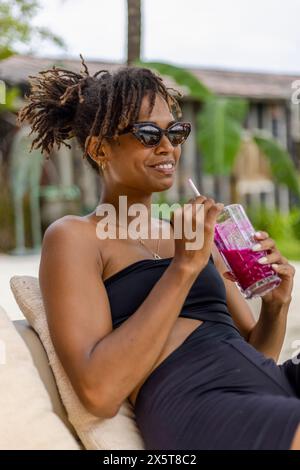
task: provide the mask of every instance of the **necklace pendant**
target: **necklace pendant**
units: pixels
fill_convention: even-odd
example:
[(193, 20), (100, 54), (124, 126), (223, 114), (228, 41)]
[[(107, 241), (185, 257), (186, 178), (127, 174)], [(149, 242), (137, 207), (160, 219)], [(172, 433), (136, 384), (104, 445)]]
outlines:
[(163, 259), (156, 253), (153, 254), (154, 258), (155, 259)]

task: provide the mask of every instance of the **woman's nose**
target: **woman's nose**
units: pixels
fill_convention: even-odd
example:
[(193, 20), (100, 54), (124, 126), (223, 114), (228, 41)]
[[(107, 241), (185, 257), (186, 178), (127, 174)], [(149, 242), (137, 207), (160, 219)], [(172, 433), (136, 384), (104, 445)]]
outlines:
[(156, 148), (156, 152), (172, 152), (175, 148), (171, 143), (167, 136), (165, 135), (163, 135), (161, 140), (159, 144)]

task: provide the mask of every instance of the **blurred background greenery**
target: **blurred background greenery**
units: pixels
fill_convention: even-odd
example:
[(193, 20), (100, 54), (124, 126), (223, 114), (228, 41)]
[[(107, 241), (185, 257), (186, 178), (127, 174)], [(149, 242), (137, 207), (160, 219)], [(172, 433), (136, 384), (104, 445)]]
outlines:
[[(141, 56), (142, 26), (141, 0), (127, 0), (127, 64), (146, 66), (158, 72), (168, 86), (174, 87), (182, 93), (180, 101), (184, 120), (191, 121), (193, 129), (190, 137), (183, 147), (174, 185), (168, 191), (154, 195), (153, 202), (184, 203), (192, 196), (186, 178), (192, 177), (201, 193), (228, 204), (233, 203), (243, 204), (255, 228), (268, 231), (284, 255), (292, 260), (300, 260), (300, 111), (291, 103), (291, 84), (297, 76), (200, 69), (183, 67), (167, 63), (143, 61)], [(16, 114), (28, 89), (27, 77), (56, 64), (78, 71), (81, 63), (76, 59), (48, 59), (35, 56), (35, 51), (45, 41), (58, 45), (67, 54), (65, 40), (47, 29), (36, 25), (35, 19), (40, 7), (38, 0), (0, 0), (0, 78), (6, 89), (6, 103), (0, 103), (0, 252), (22, 254), (39, 251), (43, 232), (50, 223), (66, 214), (84, 215), (96, 208), (101, 192), (101, 182), (83, 160), (77, 144), (73, 141), (70, 149), (54, 150), (48, 160), (29, 153), (32, 137), (26, 138), (16, 124)], [(113, 71), (122, 64), (87, 60), (91, 73), (104, 68)], [(26, 55), (20, 53), (20, 44), (29, 46)]]
[(279, 249), (283, 255), (292, 260), (300, 260), (300, 213), (299, 208), (294, 208), (288, 213), (283, 213), (277, 210), (271, 210), (264, 206), (255, 207), (255, 206), (248, 209), (248, 215), (254, 226), (257, 230), (262, 230), (267, 231), (276, 242)]

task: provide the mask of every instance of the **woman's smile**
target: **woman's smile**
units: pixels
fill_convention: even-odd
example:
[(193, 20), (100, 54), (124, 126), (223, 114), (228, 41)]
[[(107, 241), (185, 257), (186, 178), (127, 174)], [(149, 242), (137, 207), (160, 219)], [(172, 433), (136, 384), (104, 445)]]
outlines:
[(167, 164), (169, 165), (164, 165), (153, 167), (149, 167), (150, 169), (155, 171), (158, 175), (161, 174), (165, 176), (169, 176), (175, 173), (175, 166), (172, 164)]

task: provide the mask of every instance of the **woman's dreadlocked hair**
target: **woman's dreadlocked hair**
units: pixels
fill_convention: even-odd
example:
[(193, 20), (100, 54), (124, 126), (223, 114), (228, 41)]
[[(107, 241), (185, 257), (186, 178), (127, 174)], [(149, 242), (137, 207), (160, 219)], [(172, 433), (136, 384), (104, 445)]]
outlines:
[(75, 136), (83, 151), (83, 155), (99, 174), (99, 167), (89, 155), (87, 151), (90, 136), (98, 136), (97, 152), (100, 147), (102, 139), (106, 137), (116, 138), (121, 131), (136, 121), (138, 117), (142, 100), (145, 94), (149, 94), (149, 114), (151, 113), (155, 102), (155, 93), (160, 93), (168, 104), (170, 111), (174, 110), (179, 118), (182, 114), (177, 99), (169, 90), (176, 92), (178, 96), (182, 95), (172, 88), (167, 88), (160, 77), (147, 68), (131, 67), (122, 66), (114, 73), (104, 70), (99, 70), (91, 77), (82, 55), (80, 55), (83, 72), (77, 73), (61, 68), (54, 67), (48, 70), (39, 72), (38, 76), (30, 76), (31, 90), (27, 98), (27, 104), (19, 111), (18, 122), (28, 121), (32, 129), (30, 134), (35, 133), (35, 137), (32, 143), (30, 151), (35, 148), (46, 154), (47, 160), (55, 143), (59, 149), (62, 144), (70, 148), (66, 141)]

